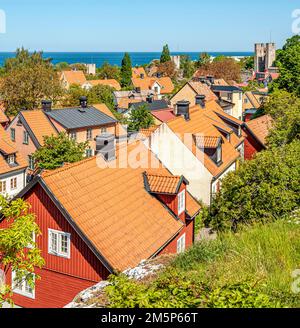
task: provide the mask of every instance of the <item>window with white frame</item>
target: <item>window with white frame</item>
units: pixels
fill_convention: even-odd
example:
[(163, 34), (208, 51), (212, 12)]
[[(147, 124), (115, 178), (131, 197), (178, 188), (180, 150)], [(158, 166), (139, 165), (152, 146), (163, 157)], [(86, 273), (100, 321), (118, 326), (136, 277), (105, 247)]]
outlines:
[(11, 190), (13, 190), (17, 189), (17, 178), (15, 177), (10, 179), (10, 184)]
[(178, 215), (179, 215), (185, 211), (185, 190), (184, 190), (178, 194)]
[(48, 229), (48, 252), (51, 254), (63, 257), (70, 258), (70, 236), (72, 236), (68, 233), (50, 229)]
[(15, 130), (16, 129), (12, 128), (11, 127), (10, 132), (11, 141), (15, 141)]
[(77, 139), (77, 135), (76, 131), (71, 131), (70, 133), (70, 137), (72, 140), (76, 140)]
[(29, 155), (28, 158), (28, 165), (30, 170), (34, 170), (35, 168), (35, 163), (34, 159), (32, 155)]
[(92, 157), (93, 155), (93, 150), (91, 148), (87, 148), (86, 151), (86, 157)]
[(181, 253), (185, 251), (186, 236), (185, 232), (177, 241), (177, 252), (178, 254)]
[(86, 139), (88, 140), (92, 140), (92, 129), (90, 128), (88, 129), (87, 130)]
[(217, 148), (217, 164), (221, 163), (222, 159), (222, 148), (221, 143)]
[(29, 143), (29, 135), (27, 131), (24, 131), (23, 134), (23, 144), (24, 144), (28, 145)]
[(6, 181), (0, 181), (0, 193), (2, 193), (6, 192)]
[(8, 156), (7, 158), (7, 162), (10, 166), (11, 165), (15, 164), (16, 160), (15, 162), (15, 154), (12, 154)]
[[(17, 279), (17, 276), (15, 271), (12, 271), (12, 289), (14, 293), (19, 294), (26, 297), (34, 299), (35, 297), (35, 288), (29, 284), (25, 276), (20, 279)], [(33, 283), (35, 280), (35, 278), (33, 274)]]
[(102, 127), (101, 129), (101, 133), (106, 133), (107, 132), (107, 128), (106, 127)]

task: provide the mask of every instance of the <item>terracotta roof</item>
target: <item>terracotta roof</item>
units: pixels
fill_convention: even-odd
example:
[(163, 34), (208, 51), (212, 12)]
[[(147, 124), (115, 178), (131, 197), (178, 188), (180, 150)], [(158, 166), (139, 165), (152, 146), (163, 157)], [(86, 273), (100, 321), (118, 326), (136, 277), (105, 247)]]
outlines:
[(258, 109), (261, 105), (261, 104), (258, 100), (256, 96), (254, 95), (252, 91), (247, 91), (249, 92), (245, 92), (245, 96), (247, 96), (247, 97), (251, 103), (253, 107), (254, 108)]
[(147, 77), (146, 71), (145, 71), (144, 67), (133, 67), (132, 70), (132, 78), (140, 78), (141, 74), (144, 74), (144, 77)]
[[(240, 157), (240, 153), (236, 150), (236, 146), (241, 143), (244, 139), (243, 137), (239, 138), (233, 132), (222, 120), (217, 114), (219, 111), (223, 111), (219, 105), (214, 101), (207, 101), (205, 109), (200, 108), (200, 106), (194, 106), (190, 108), (190, 118), (189, 122), (180, 116), (166, 123), (171, 129), (175, 133), (184, 141), (184, 134), (199, 135), (197, 136), (209, 137), (209, 144), (212, 144), (211, 140), (215, 141), (217, 137), (223, 139), (222, 148), (222, 164), (219, 166), (207, 155), (203, 152), (197, 151), (197, 146), (195, 138), (191, 150), (210, 172), (214, 177), (221, 173), (230, 165)], [(227, 133), (231, 132), (231, 141), (228, 141), (226, 137), (219, 131), (218, 127), (223, 127), (223, 130), (227, 129)]]
[(153, 132), (159, 127), (155, 125), (152, 126), (148, 128), (144, 128), (140, 129), (138, 134), (141, 139), (150, 137)]
[(254, 135), (262, 145), (266, 146), (266, 139), (270, 130), (272, 127), (274, 122), (270, 115), (264, 115), (262, 116), (252, 120), (248, 121), (245, 125)]
[(161, 110), (153, 111), (150, 113), (157, 119), (162, 122), (166, 122), (170, 120), (175, 118), (175, 116), (173, 112), (173, 109), (169, 109), (165, 110)]
[(3, 112), (0, 108), (0, 123), (5, 123), (9, 122), (9, 118), (5, 115), (4, 110)]
[(151, 89), (156, 82), (161, 86), (161, 94), (167, 94), (171, 93), (174, 89), (174, 86), (172, 81), (169, 77), (155, 78), (145, 77), (147, 78), (132, 78), (132, 82), (134, 86), (134, 87), (138, 87), (142, 90), (147, 90)]
[(44, 136), (46, 136), (57, 135), (57, 131), (51, 123), (47, 117), (42, 110), (24, 110), (26, 111), (22, 111), (18, 114), (20, 115), (24, 118), (28, 125), (30, 129), (36, 138), (38, 142), (41, 146), (44, 144)]
[(81, 85), (85, 83), (86, 82), (86, 78), (83, 71), (62, 71), (62, 75), (60, 76), (64, 76), (66, 80), (70, 85), (73, 84), (77, 84)]
[[(20, 153), (17, 150), (17, 149), (14, 144), (10, 139), (6, 131), (0, 125), (0, 174), (6, 173), (14, 171), (25, 168), (27, 167), (27, 163)], [(13, 166), (9, 165), (3, 155), (8, 155), (11, 154), (16, 154), (16, 161), (17, 165), (13, 165)]]
[(205, 95), (207, 101), (212, 100), (217, 100), (218, 98), (211, 90), (208, 85), (199, 81), (190, 81), (188, 83), (195, 92), (196, 94), (201, 95)]
[(187, 212), (190, 217), (194, 217), (199, 211), (200, 213), (201, 208), (200, 204), (193, 198), (189, 192), (187, 192), (186, 203), (186, 208)]
[[(153, 255), (182, 229), (183, 223), (175, 218), (158, 200), (145, 190), (143, 175), (144, 169), (140, 168), (99, 167), (98, 159), (94, 157), (51, 172), (42, 173), (42, 178), (47, 186), (56, 198), (69, 214), (75, 223), (109, 263), (112, 267), (121, 271), (129, 267), (134, 267), (143, 259), (148, 259)], [(169, 172), (162, 168), (150, 169), (149, 174), (166, 174)], [(144, 146), (140, 145), (144, 151), (140, 155), (143, 159), (145, 154), (149, 152)], [(135, 144), (130, 146), (126, 151), (134, 150)]]
[(154, 193), (165, 194), (174, 194), (178, 193), (178, 190), (182, 182), (182, 177), (178, 176), (163, 175), (149, 174), (146, 172), (144, 173), (146, 181), (146, 182), (149, 188), (150, 192)]
[(90, 80), (86, 81), (86, 84), (90, 84), (91, 86), (102, 85), (110, 86), (111, 87), (118, 91), (121, 90), (121, 87), (118, 81), (114, 79), (106, 79), (102, 80)]
[(198, 134), (194, 135), (195, 141), (196, 141), (196, 145), (201, 148), (216, 148), (220, 142), (221, 141), (221, 137), (213, 136), (207, 136), (197, 135)]

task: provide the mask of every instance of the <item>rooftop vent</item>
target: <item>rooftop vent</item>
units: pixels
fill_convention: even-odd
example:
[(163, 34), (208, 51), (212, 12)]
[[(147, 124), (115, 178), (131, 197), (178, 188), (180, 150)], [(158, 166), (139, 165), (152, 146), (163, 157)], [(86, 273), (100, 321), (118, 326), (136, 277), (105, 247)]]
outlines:
[(52, 101), (50, 100), (42, 100), (42, 107), (43, 111), (48, 112), (52, 110)]
[(213, 76), (209, 75), (208, 74), (207, 78), (211, 84), (214, 84), (215, 80)]
[(145, 76), (142, 72), (140, 75), (141, 80), (142, 78), (143, 80)]
[(184, 101), (178, 101), (176, 105), (176, 116), (183, 115), (186, 121), (190, 120), (189, 110), (190, 102), (188, 101), (182, 100)]
[(82, 96), (79, 98), (80, 104), (80, 106), (83, 108), (87, 108), (87, 97), (86, 96)]
[(206, 99), (205, 95), (196, 95), (195, 100), (196, 105), (199, 105), (203, 108), (205, 108), (205, 97)]
[(153, 94), (149, 94), (146, 98), (146, 101), (149, 103), (153, 103)]

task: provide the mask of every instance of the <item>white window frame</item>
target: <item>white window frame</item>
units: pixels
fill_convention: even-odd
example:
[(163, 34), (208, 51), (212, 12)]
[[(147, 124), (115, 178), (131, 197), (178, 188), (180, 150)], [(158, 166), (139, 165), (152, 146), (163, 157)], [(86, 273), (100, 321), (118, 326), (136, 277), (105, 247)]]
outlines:
[(7, 160), (8, 164), (11, 165), (15, 164), (16, 160), (15, 162), (15, 155), (14, 154), (12, 155), (8, 155)]
[(15, 128), (11, 128), (10, 131), (10, 135), (11, 141), (15, 141)]
[[(22, 281), (20, 284), (21, 284), (21, 288), (17, 285), (15, 281), (16, 275), (15, 271), (12, 270), (12, 281), (11, 286), (12, 284), (12, 289), (13, 293), (15, 293), (24, 296), (28, 298), (35, 299), (35, 285), (32, 289), (32, 293), (26, 291), (26, 285), (28, 285), (27, 281), (24, 278)], [(35, 282), (35, 276), (33, 273), (34, 279)]]
[(16, 190), (18, 187), (18, 181), (17, 177), (12, 177), (10, 180), (10, 186), (11, 190)]
[(93, 130), (90, 128), (88, 128), (86, 132), (87, 136), (86, 134), (86, 140), (89, 141), (93, 139)]
[(23, 131), (23, 144), (28, 145), (29, 143), (29, 135), (27, 131)]
[(222, 147), (220, 144), (217, 148), (217, 163), (221, 163), (222, 159)]
[(87, 148), (86, 151), (86, 157), (88, 158), (93, 156), (93, 149), (89, 148)]
[(177, 241), (177, 254), (183, 253), (185, 251), (186, 247), (186, 233), (184, 233)]
[(34, 159), (32, 155), (28, 155), (28, 165), (29, 169), (33, 171), (35, 168), (35, 163)]
[(107, 133), (107, 127), (101, 127), (101, 133)]
[[(1, 182), (0, 180), (1, 186), (0, 194), (1, 193), (5, 193), (7, 190), (7, 184), (6, 180), (2, 180)], [(4, 189), (3, 187), (4, 185)]]
[(182, 214), (185, 211), (186, 207), (185, 201), (186, 203), (185, 197), (185, 193), (186, 191), (184, 190), (180, 192), (177, 197), (178, 199), (178, 215)]
[[(70, 251), (71, 245), (71, 234), (56, 230), (52, 229), (48, 229), (48, 252), (49, 254), (61, 257), (70, 259), (70, 255), (71, 249)], [(67, 253), (65, 253), (61, 251), (62, 237), (67, 237)], [(52, 249), (52, 243), (51, 245), (52, 240), (51, 235), (54, 234), (57, 236), (57, 249), (55, 250)]]
[(70, 138), (71, 140), (75, 140), (76, 142), (77, 138), (77, 132), (75, 131), (70, 131)]

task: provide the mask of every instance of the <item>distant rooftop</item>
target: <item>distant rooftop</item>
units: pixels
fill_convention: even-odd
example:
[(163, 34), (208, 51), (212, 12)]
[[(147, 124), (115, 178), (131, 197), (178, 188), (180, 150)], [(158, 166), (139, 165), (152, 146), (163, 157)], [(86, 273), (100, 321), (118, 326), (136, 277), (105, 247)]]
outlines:
[(49, 112), (45, 112), (46, 116), (47, 115), (59, 123), (67, 129), (73, 129), (86, 127), (91, 126), (95, 126), (113, 123), (117, 122), (116, 120), (95, 108), (91, 106), (86, 108), (78, 107), (53, 110)]
[(231, 86), (217, 85), (213, 85), (212, 88), (213, 91), (216, 92), (220, 92), (224, 91), (231, 92), (239, 92), (243, 91), (239, 88), (235, 86)]

